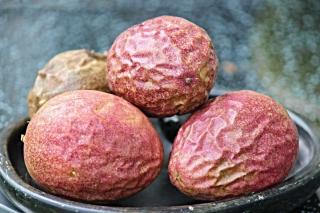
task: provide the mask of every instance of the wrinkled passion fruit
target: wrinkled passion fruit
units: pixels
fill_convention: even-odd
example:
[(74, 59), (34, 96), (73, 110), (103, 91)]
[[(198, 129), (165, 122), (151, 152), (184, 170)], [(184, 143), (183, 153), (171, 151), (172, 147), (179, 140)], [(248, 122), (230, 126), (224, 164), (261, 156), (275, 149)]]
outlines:
[(44, 68), (39, 71), (32, 89), (30, 91), (28, 96), (29, 116), (32, 117), (44, 103), (53, 97), (64, 92), (75, 90), (91, 90), (108, 91), (105, 75), (106, 63), (106, 55), (83, 49), (78, 50), (72, 50), (61, 53), (52, 58)]
[(141, 111), (120, 97), (98, 91), (88, 90), (78, 90), (61, 94), (49, 100), (34, 116), (28, 126), (24, 140), (24, 157), (27, 170), (36, 183), (51, 193), (81, 200), (92, 201), (103, 201), (120, 199), (134, 194), (149, 185), (159, 174), (163, 159), (163, 148), (157, 133), (148, 119)]
[(108, 53), (107, 60), (107, 81), (110, 90), (116, 94), (124, 98), (138, 107), (150, 116), (162, 117), (190, 112), (206, 101), (210, 90), (213, 86), (216, 74), (218, 61), (211, 40), (205, 30), (194, 24), (182, 18), (169, 16), (161, 16), (144, 22), (134, 26), (121, 33), (115, 41)]
[(239, 91), (225, 94), (208, 103), (200, 110), (194, 113), (180, 129), (174, 142), (169, 164), (169, 174), (172, 184), (185, 194), (200, 200), (213, 200), (228, 197), (233, 197), (259, 191), (283, 181), (288, 174), (296, 159), (298, 148), (298, 133), (295, 125), (284, 108), (269, 97), (252, 91)]

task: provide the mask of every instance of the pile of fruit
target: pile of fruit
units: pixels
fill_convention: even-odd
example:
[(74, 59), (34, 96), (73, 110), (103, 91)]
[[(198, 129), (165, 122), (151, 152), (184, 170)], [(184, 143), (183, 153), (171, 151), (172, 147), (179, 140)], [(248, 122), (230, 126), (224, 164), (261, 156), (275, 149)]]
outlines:
[(298, 149), (298, 134), (295, 125), (288, 115), (286, 109), (269, 97), (253, 91), (244, 90), (231, 92), (209, 101), (208, 96), (215, 82), (217, 72), (218, 60), (210, 38), (204, 29), (182, 18), (169, 16), (161, 16), (131, 27), (117, 37), (109, 51), (105, 55), (85, 50), (67, 51), (56, 56), (39, 72), (34, 85), (28, 96), (30, 120), (24, 139), (24, 159), (29, 173), (35, 182), (44, 189), (54, 194), (85, 201), (109, 201), (128, 197), (142, 190), (155, 180), (161, 169), (163, 162), (163, 146), (158, 134), (147, 116), (162, 117), (192, 113), (188, 120), (181, 127), (174, 141), (168, 165), (168, 175), (172, 184), (185, 194), (199, 200), (212, 200), (249, 194), (272, 186), (284, 180), (295, 162)]

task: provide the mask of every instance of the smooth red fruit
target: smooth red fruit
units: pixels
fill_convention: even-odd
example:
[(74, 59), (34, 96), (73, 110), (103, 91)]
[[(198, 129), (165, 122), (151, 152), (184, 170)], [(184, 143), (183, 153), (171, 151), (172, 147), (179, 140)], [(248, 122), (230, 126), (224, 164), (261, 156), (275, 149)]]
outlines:
[(218, 61), (211, 40), (205, 30), (194, 24), (182, 18), (169, 16), (161, 16), (144, 22), (128, 29), (118, 36), (108, 53), (107, 60), (107, 82), (110, 89), (116, 94), (124, 98), (138, 107), (151, 116), (161, 117), (190, 112), (207, 100), (209, 91), (213, 86), (216, 74)]
[(24, 141), (24, 159), (30, 175), (38, 184), (52, 193), (76, 199), (91, 201), (96, 200), (115, 200), (129, 196), (141, 190), (151, 183), (159, 173), (163, 159), (163, 148), (158, 135), (146, 116), (138, 109), (123, 99), (107, 93), (90, 90), (76, 90), (78, 91), (67, 92), (52, 98), (36, 113), (28, 125)]
[(242, 90), (244, 91), (231, 92), (219, 97), (205, 105), (202, 109), (193, 114), (181, 128), (174, 142), (169, 164), (169, 174), (171, 183), (188, 196), (203, 200), (213, 200), (228, 197), (232, 197), (259, 191), (283, 181), (288, 174), (296, 159), (298, 148), (298, 135), (296, 127), (284, 108), (269, 97), (256, 92)]

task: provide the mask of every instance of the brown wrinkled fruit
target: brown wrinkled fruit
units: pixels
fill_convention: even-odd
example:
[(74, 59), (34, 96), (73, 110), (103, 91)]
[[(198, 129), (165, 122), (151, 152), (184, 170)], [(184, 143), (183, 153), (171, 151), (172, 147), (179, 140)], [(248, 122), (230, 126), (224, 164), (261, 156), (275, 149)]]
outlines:
[(171, 182), (182, 192), (189, 196), (202, 200), (213, 200), (228, 197), (233, 197), (259, 191), (283, 181), (288, 174), (296, 159), (298, 148), (298, 133), (295, 125), (284, 108), (269, 97), (256, 92), (244, 91), (231, 92), (219, 97), (205, 105), (202, 109), (194, 113), (180, 129), (174, 142), (169, 164), (169, 174)]
[(163, 149), (162, 144), (157, 133), (148, 119), (140, 110), (120, 97), (98, 91), (88, 90), (78, 90), (61, 94), (49, 100), (34, 116), (27, 128), (24, 139), (24, 155), (25, 163), (29, 173), (35, 182), (51, 193), (81, 200), (92, 201), (114, 200), (130, 196), (146, 187), (156, 178), (160, 171), (163, 159)]
[(205, 30), (194, 24), (182, 18), (170, 16), (161, 16), (144, 22), (128, 29), (119, 35), (108, 52), (107, 61), (107, 79), (108, 85), (111, 91), (132, 103), (149, 115), (157, 117), (162, 117), (177, 114), (183, 114), (192, 111), (207, 100), (209, 91), (213, 87), (216, 75), (218, 61), (211, 40)]
[(81, 89), (98, 90), (108, 92), (105, 76), (106, 62), (106, 57), (104, 54), (96, 53), (92, 51), (82, 49), (80, 50), (74, 50), (61, 53), (52, 58), (44, 68), (39, 71), (33, 87), (30, 91), (28, 96), (29, 116), (32, 117), (43, 104), (53, 97), (63, 92)]

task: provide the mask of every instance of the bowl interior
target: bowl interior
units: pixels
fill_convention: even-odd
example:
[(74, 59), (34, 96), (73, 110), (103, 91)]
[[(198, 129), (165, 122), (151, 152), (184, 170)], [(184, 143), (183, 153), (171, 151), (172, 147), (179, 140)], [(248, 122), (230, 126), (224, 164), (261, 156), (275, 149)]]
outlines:
[[(92, 203), (98, 205), (102, 205), (128, 207), (157, 206), (167, 206), (190, 205), (204, 203), (205, 202), (192, 199), (184, 195), (171, 185), (167, 173), (168, 158), (171, 148), (172, 141), (165, 136), (170, 132), (172, 134), (181, 124), (181, 120), (184, 118), (174, 117), (173, 118), (164, 120), (152, 119), (151, 120), (160, 134), (164, 145), (165, 155), (165, 161), (160, 175), (151, 185), (139, 193), (129, 198), (109, 203)], [(25, 133), (27, 122), (25, 122), (24, 126), (16, 129), (10, 136), (8, 143), (8, 154), (13, 167), (20, 178), (26, 183), (42, 191), (43, 191), (32, 179), (28, 173), (24, 163), (23, 154), (23, 144), (21, 141), (21, 135)], [(310, 136), (303, 125), (303, 123), (295, 114), (290, 113), (298, 128), (299, 134), (299, 154), (295, 165), (290, 174), (284, 183), (296, 176), (309, 165), (315, 154), (315, 148), (314, 143), (310, 138)], [(276, 188), (277, 186), (272, 187)]]

